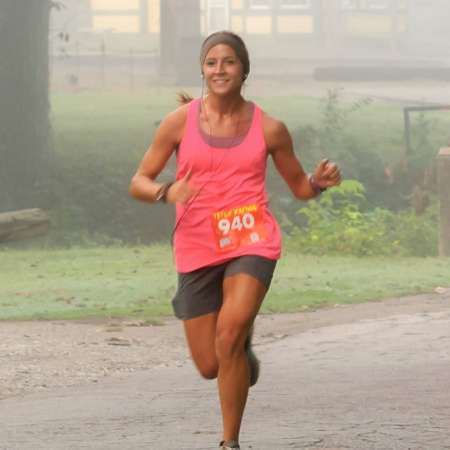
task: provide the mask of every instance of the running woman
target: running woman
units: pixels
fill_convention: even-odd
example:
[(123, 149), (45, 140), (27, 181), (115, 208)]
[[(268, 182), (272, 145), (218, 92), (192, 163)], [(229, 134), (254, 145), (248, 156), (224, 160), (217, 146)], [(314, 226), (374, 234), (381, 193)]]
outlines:
[[(172, 303), (175, 315), (183, 321), (186, 338), (192, 358), (200, 374), (207, 379), (217, 379), (223, 422), (223, 437), (219, 446), (222, 450), (239, 449), (239, 434), (249, 389), (258, 379), (259, 363), (251, 348), (253, 323), (270, 284), (275, 266), (281, 252), (281, 235), (279, 226), (269, 210), (265, 182), (267, 156), (271, 156), (277, 169), (296, 198), (306, 200), (316, 197), (324, 190), (340, 183), (340, 172), (336, 164), (323, 159), (312, 174), (305, 173), (293, 150), (292, 140), (286, 126), (243, 97), (241, 91), (250, 71), (249, 56), (243, 40), (233, 32), (223, 31), (208, 35), (201, 47), (200, 68), (204, 89), (200, 98), (181, 97), (182, 105), (163, 120), (130, 185), (130, 195), (144, 202), (167, 202), (176, 206), (174, 238), (175, 263), (178, 274), (178, 288)], [(177, 167), (175, 181), (161, 184), (156, 179), (175, 152)]]

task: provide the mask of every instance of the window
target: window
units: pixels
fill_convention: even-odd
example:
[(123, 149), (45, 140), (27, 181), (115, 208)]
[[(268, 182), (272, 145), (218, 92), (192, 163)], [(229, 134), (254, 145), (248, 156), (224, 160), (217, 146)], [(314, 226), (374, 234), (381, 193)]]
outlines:
[(359, 1), (357, 0), (341, 0), (341, 9), (348, 10), (353, 10), (358, 8), (359, 6)]
[[(342, 10), (355, 10), (378, 11), (382, 11), (389, 10), (391, 5), (391, 0), (341, 0), (340, 4)], [(404, 9), (406, 4), (405, 0), (399, 0), (398, 3), (399, 9)]]
[(367, 3), (367, 9), (372, 10), (384, 10), (388, 9), (389, 5), (389, 1), (387, 0), (368, 0)]
[(249, 8), (255, 10), (255, 9), (264, 10), (270, 9), (271, 5), (271, 0), (249, 0)]
[(216, 31), (224, 30), (229, 28), (229, 2), (224, 0), (208, 0), (206, 6), (207, 33), (209, 34)]
[(311, 7), (311, 0), (280, 0), (280, 7), (283, 9), (310, 9)]

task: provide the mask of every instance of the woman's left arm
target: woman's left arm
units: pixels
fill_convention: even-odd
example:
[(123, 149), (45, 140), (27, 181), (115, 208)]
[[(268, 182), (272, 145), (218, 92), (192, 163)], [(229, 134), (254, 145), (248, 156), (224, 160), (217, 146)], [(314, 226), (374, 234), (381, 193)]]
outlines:
[(277, 170), (286, 182), (295, 197), (299, 199), (306, 200), (316, 197), (322, 190), (339, 184), (341, 180), (340, 171), (336, 164), (324, 159), (317, 166), (313, 174), (307, 174), (304, 170), (300, 162), (294, 153), (292, 139), (288, 130), (284, 123), (272, 118), (268, 115), (264, 115), (263, 124), (264, 135), (268, 151), (271, 155)]

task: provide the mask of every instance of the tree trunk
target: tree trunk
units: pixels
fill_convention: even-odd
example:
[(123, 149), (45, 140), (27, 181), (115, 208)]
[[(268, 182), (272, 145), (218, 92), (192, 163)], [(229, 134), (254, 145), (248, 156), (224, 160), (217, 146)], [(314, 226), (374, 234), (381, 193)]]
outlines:
[(50, 0), (0, 0), (0, 52), (2, 56), (0, 63), (0, 212), (15, 209), (20, 209), (39, 205), (47, 172), (49, 141), (49, 117), (48, 82), (49, 78), (48, 59), (48, 40), (50, 5)]
[(16, 240), (19, 240), (44, 234), (49, 230), (49, 219), (46, 213), (39, 209), (27, 209), (29, 210), (14, 211), (12, 212), (0, 213), (0, 242)]
[(200, 28), (200, 4), (199, 0), (160, 0), (161, 27), (160, 36), (160, 76), (163, 78), (174, 78), (177, 83), (183, 85), (200, 85), (200, 76), (199, 57), (201, 41)]

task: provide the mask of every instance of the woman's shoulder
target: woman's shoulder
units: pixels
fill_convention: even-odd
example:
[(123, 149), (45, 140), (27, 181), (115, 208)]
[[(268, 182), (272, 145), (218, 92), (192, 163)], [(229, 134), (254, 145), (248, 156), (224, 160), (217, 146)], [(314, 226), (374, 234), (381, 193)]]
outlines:
[(284, 122), (272, 116), (263, 110), (262, 111), (262, 125), (265, 138), (268, 144), (281, 138), (286, 136), (289, 132)]
[(288, 145), (291, 140), (290, 134), (285, 123), (281, 120), (272, 116), (262, 109), (261, 110), (261, 115), (262, 129), (267, 150), (271, 153), (274, 150), (282, 146)]
[(159, 136), (163, 138), (174, 142), (175, 145), (178, 145), (181, 140), (183, 136), (187, 120), (190, 102), (180, 106), (174, 110), (170, 112), (162, 119), (160, 123), (157, 131)]
[(190, 103), (186, 103), (181, 105), (177, 108), (166, 115), (161, 122), (161, 127), (167, 128), (173, 131), (180, 130), (184, 129), (185, 124), (187, 119)]
[(191, 102), (180, 105), (178, 108), (177, 108), (168, 113), (164, 119), (175, 123), (179, 122), (183, 122), (186, 120), (190, 106)]

